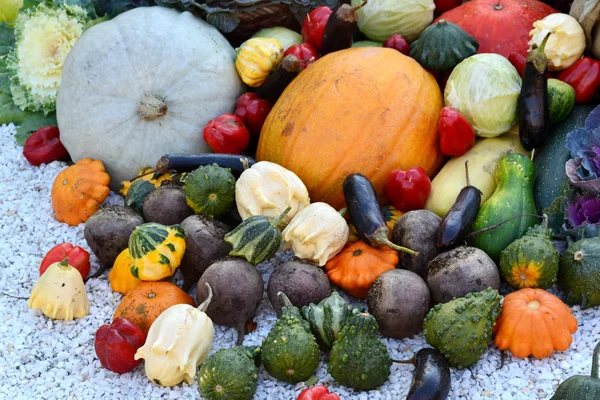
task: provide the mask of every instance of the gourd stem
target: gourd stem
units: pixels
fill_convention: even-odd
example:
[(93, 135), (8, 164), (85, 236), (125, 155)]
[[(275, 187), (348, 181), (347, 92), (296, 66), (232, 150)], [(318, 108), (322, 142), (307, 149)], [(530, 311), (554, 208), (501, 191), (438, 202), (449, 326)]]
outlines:
[(284, 307), (289, 306), (293, 306), (293, 305), (287, 296), (282, 292), (278, 292), (277, 294), (282, 300), (284, 304)]
[(208, 282), (205, 282), (205, 285), (208, 289), (208, 295), (206, 299), (198, 306), (198, 310), (202, 312), (205, 312), (210, 304), (213, 294), (212, 289)]
[(600, 360), (600, 341), (595, 347), (593, 354), (592, 364), (591, 377), (594, 378), (599, 378), (599, 370), (600, 364), (599, 366)]
[(396, 360), (392, 359), (392, 360), (394, 363), (409, 364), (416, 365), (416, 356), (414, 356), (410, 359), (406, 360)]
[(516, 219), (528, 216), (533, 217), (539, 218), (543, 218), (544, 217), (536, 214), (522, 214), (510, 218), (506, 220), (488, 227), (484, 228), (481, 229), (477, 231), (471, 232), (466, 236), (468, 237), (472, 237), (486, 232), (497, 228), (504, 224), (513, 220)]
[(283, 219), (290, 211), (291, 210), (291, 206), (288, 206), (280, 216), (270, 221), (271, 226), (275, 227), (279, 225), (279, 224)]
[(61, 262), (60, 260), (59, 267), (61, 267), (63, 269), (67, 269), (71, 268), (68, 262), (68, 258), (65, 257)]
[(549, 220), (547, 214), (543, 214), (542, 216), (543, 220), (542, 223), (542, 227), (544, 230), (548, 230)]
[(347, 208), (344, 208), (340, 210), (339, 213), (343, 218), (347, 213), (348, 209), (347, 211)]
[(163, 98), (155, 94), (145, 94), (140, 101), (138, 105), (138, 114), (142, 119), (147, 120), (153, 120), (161, 117), (167, 114), (168, 108)]

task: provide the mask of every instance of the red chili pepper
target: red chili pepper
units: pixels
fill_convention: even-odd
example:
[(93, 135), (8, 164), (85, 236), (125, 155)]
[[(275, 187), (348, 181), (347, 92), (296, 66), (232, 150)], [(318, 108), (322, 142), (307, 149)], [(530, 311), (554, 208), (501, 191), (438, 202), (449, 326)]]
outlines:
[(235, 109), (237, 109), (241, 107), (245, 107), (247, 104), (253, 100), (260, 99), (260, 96), (255, 92), (247, 92), (243, 94), (237, 99), (237, 100), (235, 104)]
[(457, 110), (451, 107), (443, 107), (441, 111), (438, 127), (438, 131), (440, 136), (440, 144), (442, 153), (451, 156), (461, 156), (474, 146), (475, 140), (475, 132), (467, 118)]
[(59, 129), (55, 126), (48, 126), (39, 129), (27, 139), (23, 148), (23, 154), (30, 164), (37, 166), (41, 165), (43, 163), (48, 163), (59, 160), (68, 160), (70, 156), (68, 152), (59, 139)]
[(400, 34), (394, 34), (383, 42), (383, 47), (388, 48), (392, 48), (399, 51), (403, 54), (408, 56), (410, 52), (410, 46), (406, 39)]
[(242, 120), (234, 114), (224, 114), (209, 121), (203, 131), (203, 136), (204, 140), (214, 152), (228, 154), (239, 154), (248, 147), (250, 140), (250, 135)]
[(405, 212), (413, 210), (422, 209), (431, 190), (431, 182), (424, 169), (419, 166), (414, 166), (406, 171), (396, 170), (392, 170), (388, 176), (385, 188), (385, 196), (392, 202), (394, 207), (399, 210)]
[(314, 386), (303, 390), (299, 395), (296, 400), (340, 400), (339, 396), (328, 391), (330, 390), (326, 387), (321, 385), (319, 386)]
[(574, 88), (576, 97), (576, 103), (589, 103), (593, 98), (600, 86), (600, 62), (590, 57), (583, 57), (577, 61), (571, 66), (560, 73), (557, 78), (562, 81), (569, 84)]
[(461, 5), (462, 4), (462, 0), (434, 0), (435, 8), (435, 12), (438, 13), (442, 13), (457, 7)]
[(291, 54), (297, 57), (300, 61), (300, 69), (304, 69), (312, 62), (316, 61), (320, 57), (317, 51), (310, 43), (300, 43), (302, 44), (292, 46), (287, 49), (284, 53), (284, 57)]
[(89, 273), (90, 269), (90, 254), (82, 248), (78, 246), (74, 246), (70, 243), (66, 242), (58, 245), (49, 250), (43, 259), (40, 266), (40, 276), (46, 271), (48, 267), (54, 263), (63, 261), (64, 259), (68, 259), (68, 264), (79, 271), (83, 279), (85, 279)]
[(269, 101), (262, 99), (253, 99), (244, 106), (240, 107), (235, 111), (235, 115), (241, 119), (250, 133), (255, 136), (259, 136), (263, 125), (272, 107), (271, 103)]
[(121, 317), (116, 317), (110, 325), (103, 325), (96, 331), (94, 347), (96, 354), (102, 366), (109, 370), (120, 374), (133, 371), (143, 360), (134, 360), (134, 356), (138, 348), (142, 347), (147, 337), (141, 329), (128, 319)]
[(317, 51), (321, 50), (324, 33), (327, 22), (332, 12), (330, 8), (326, 6), (322, 6), (315, 9), (309, 13), (303, 22), (301, 30), (303, 41), (313, 46)]

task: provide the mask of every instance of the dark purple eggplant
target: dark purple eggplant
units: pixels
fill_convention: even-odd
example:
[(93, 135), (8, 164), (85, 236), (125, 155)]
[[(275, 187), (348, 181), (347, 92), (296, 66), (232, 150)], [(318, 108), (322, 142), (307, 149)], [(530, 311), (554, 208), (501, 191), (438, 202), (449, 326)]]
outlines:
[(263, 99), (267, 100), (273, 104), (276, 102), (286, 88), (298, 74), (301, 70), (301, 61), (294, 55), (290, 54), (285, 56), (278, 66), (267, 78), (263, 85), (256, 89), (256, 93)]
[(375, 190), (369, 179), (363, 175), (355, 173), (347, 176), (343, 183), (343, 190), (348, 212), (360, 238), (373, 246), (388, 246), (394, 249), (416, 256), (418, 253), (405, 247), (399, 246), (393, 243), (388, 239), (389, 235), (389, 231), (380, 208)]
[(440, 352), (432, 348), (422, 348), (409, 360), (396, 362), (415, 365), (415, 369), (412, 382), (406, 400), (443, 400), (447, 399), (451, 386), (451, 378), (449, 364)]
[(161, 157), (156, 166), (156, 171), (164, 173), (174, 170), (178, 172), (190, 172), (202, 166), (216, 164), (221, 167), (230, 168), (235, 173), (242, 173), (245, 169), (249, 168), (257, 162), (253, 158), (236, 154), (226, 154), (204, 153), (202, 154), (169, 154)]
[(466, 178), (466, 185), (460, 192), (455, 202), (446, 215), (442, 220), (437, 232), (436, 245), (440, 248), (446, 249), (454, 246), (466, 238), (466, 236), (470, 231), (480, 207), (481, 201), (481, 192), (475, 187), (470, 185), (468, 170), (468, 162), (465, 162)]
[(321, 52), (321, 56), (337, 51), (350, 48), (352, 44), (352, 39), (358, 24), (358, 16), (356, 11), (367, 4), (367, 0), (355, 8), (347, 4), (343, 4), (333, 10), (327, 22), (323, 37)]

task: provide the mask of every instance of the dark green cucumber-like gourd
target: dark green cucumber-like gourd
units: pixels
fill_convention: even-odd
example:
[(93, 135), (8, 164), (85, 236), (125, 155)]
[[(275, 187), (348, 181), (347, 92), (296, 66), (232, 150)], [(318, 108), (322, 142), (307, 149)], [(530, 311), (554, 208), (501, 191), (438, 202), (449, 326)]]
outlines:
[(189, 174), (185, 179), (184, 190), (187, 204), (193, 209), (196, 214), (200, 214), (212, 218), (218, 218), (226, 214), (231, 208), (235, 201), (235, 179), (229, 168), (224, 168), (214, 164), (200, 167)]
[(331, 349), (341, 330), (349, 319), (359, 311), (342, 298), (336, 290), (332, 294), (323, 300), (316, 306), (313, 302), (302, 308), (302, 314), (305, 320), (309, 322), (311, 329), (320, 347), (325, 350)]
[(472, 228), (473, 232), (499, 225), (495, 228), (474, 235), (472, 239), (472, 245), (486, 252), (494, 262), (498, 263), (502, 251), (511, 243), (526, 233), (527, 229), (535, 225), (538, 220), (535, 216), (536, 212), (533, 197), (533, 185), (535, 177), (535, 168), (531, 160), (525, 155), (510, 152), (498, 161), (494, 177), (497, 185), (495, 191), (489, 199), (481, 205)]
[(591, 376), (579, 375), (572, 376), (560, 384), (552, 398), (549, 400), (575, 400), (600, 399), (600, 342), (594, 348), (592, 359)]
[(392, 362), (385, 345), (377, 336), (379, 328), (376, 319), (368, 313), (360, 313), (349, 320), (341, 331), (331, 350), (328, 367), (328, 371), (338, 384), (360, 390), (372, 390), (386, 382), (389, 377)]
[(191, 172), (202, 166), (211, 165), (215, 164), (221, 167), (231, 169), (234, 173), (241, 174), (244, 170), (253, 166), (256, 162), (253, 158), (236, 154), (226, 154), (204, 153), (202, 154), (169, 154), (162, 157), (157, 163), (156, 170), (160, 172), (165, 173), (175, 169), (178, 172)]
[(548, 228), (548, 219), (546, 215), (542, 224), (529, 228), (526, 234), (512, 243), (502, 251), (499, 264), (500, 274), (509, 285), (516, 289), (527, 288), (539, 288), (546, 289), (552, 286), (556, 281), (559, 268), (560, 255), (552, 241), (552, 230)]
[(571, 112), (575, 104), (575, 92), (574, 88), (565, 82), (553, 78), (547, 79), (547, 84), (549, 115), (549, 121), (552, 125), (565, 120)]
[(211, 355), (205, 360), (200, 369), (198, 375), (198, 383), (200, 394), (204, 400), (252, 400), (258, 385), (258, 367), (260, 363), (261, 348), (257, 347), (250, 347), (240, 346), (232, 348), (222, 349)]
[(143, 203), (146, 197), (156, 189), (155, 185), (150, 182), (146, 180), (139, 179), (133, 182), (130, 187), (125, 198), (124, 202), (125, 206), (129, 207), (141, 215), (143, 214)]
[(360, 6), (354, 7), (347, 4), (343, 4), (333, 10), (327, 21), (324, 32), (320, 51), (322, 56), (337, 51), (352, 47), (352, 39), (358, 23), (358, 16), (356, 11), (366, 5), (366, 0)]
[(432, 71), (450, 71), (463, 60), (477, 53), (479, 46), (478, 41), (457, 25), (442, 19), (435, 24), (428, 26), (421, 34), (418, 39), (410, 45), (410, 56), (413, 58), (426, 69)]
[(561, 258), (559, 267), (558, 282), (559, 286), (566, 291), (566, 298), (567, 304), (572, 305), (579, 304), (583, 310), (600, 304), (600, 237), (582, 239), (571, 244)]
[(279, 317), (262, 344), (262, 356), (263, 364), (270, 375), (279, 380), (293, 384), (310, 378), (319, 365), (319, 348), (315, 338), (311, 332), (308, 322), (302, 319), (301, 312), (297, 307), (293, 306), (285, 294), (279, 292), (278, 295), (282, 297), (285, 305), (281, 310)]
[(412, 364), (416, 367), (413, 374), (413, 379), (406, 400), (445, 400), (447, 397), (451, 388), (451, 381), (450, 368), (444, 356), (438, 351), (432, 348), (422, 348), (409, 360), (396, 362)]
[(253, 216), (245, 220), (225, 236), (224, 240), (232, 245), (232, 249), (229, 255), (243, 257), (249, 262), (256, 265), (266, 260), (274, 255), (279, 249), (281, 245), (282, 236), (278, 225), (291, 209), (289, 206), (279, 217), (271, 220), (264, 216)]
[(374, 247), (382, 246), (388, 246), (396, 250), (404, 252), (418, 257), (418, 253), (404, 247), (396, 245), (389, 240), (389, 229), (380, 208), (375, 190), (368, 178), (361, 174), (354, 173), (347, 176), (343, 183), (343, 191), (349, 215), (352, 222), (358, 233), (359, 237)]
[(500, 303), (501, 297), (496, 289), (488, 288), (482, 291), (469, 294), (461, 298), (456, 298), (446, 303), (437, 305), (430, 310), (424, 321), (424, 335), (427, 343), (438, 350), (446, 359), (451, 367), (461, 369), (474, 365), (485, 351), (491, 338), (494, 324), (501, 312), (501, 307)]

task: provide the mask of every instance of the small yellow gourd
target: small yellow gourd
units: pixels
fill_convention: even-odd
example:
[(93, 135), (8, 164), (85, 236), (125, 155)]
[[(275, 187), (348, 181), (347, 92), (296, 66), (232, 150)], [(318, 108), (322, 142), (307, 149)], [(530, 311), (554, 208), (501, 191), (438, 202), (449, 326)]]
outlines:
[(205, 312), (209, 305), (212, 298), (212, 289), (207, 282), (208, 295), (205, 301), (197, 308), (184, 304), (178, 304), (170, 307), (161, 314), (150, 327), (145, 344), (139, 348), (134, 356), (135, 360), (145, 359), (145, 371), (149, 380), (161, 386), (174, 386), (185, 380), (188, 384), (192, 384), (198, 367), (207, 357), (212, 345), (214, 334), (214, 327), (212, 321)]
[(238, 52), (235, 64), (236, 69), (241, 79), (250, 87), (257, 87), (262, 85), (270, 73), (281, 61), (283, 57), (284, 49), (281, 43), (278, 39), (270, 38), (252, 38), (243, 43), (239, 49), (237, 49)]
[(119, 254), (114, 263), (113, 266), (108, 275), (110, 285), (113, 291), (125, 294), (139, 285), (143, 281), (133, 276), (131, 269), (133, 266), (133, 261), (131, 258), (128, 247)]
[(81, 318), (87, 316), (89, 312), (89, 304), (83, 279), (79, 271), (68, 264), (68, 260), (64, 260), (50, 265), (44, 274), (40, 276), (31, 293), (28, 303), (29, 308), (36, 310), (41, 310), (43, 314), (53, 319), (69, 321), (75, 318)]
[(332, 207), (325, 203), (317, 202), (311, 204), (297, 213), (290, 223), (284, 230), (282, 234), (284, 243), (284, 249), (291, 248), (297, 257), (317, 263), (322, 266), (342, 250), (348, 240), (349, 232), (349, 228), (344, 218)]

